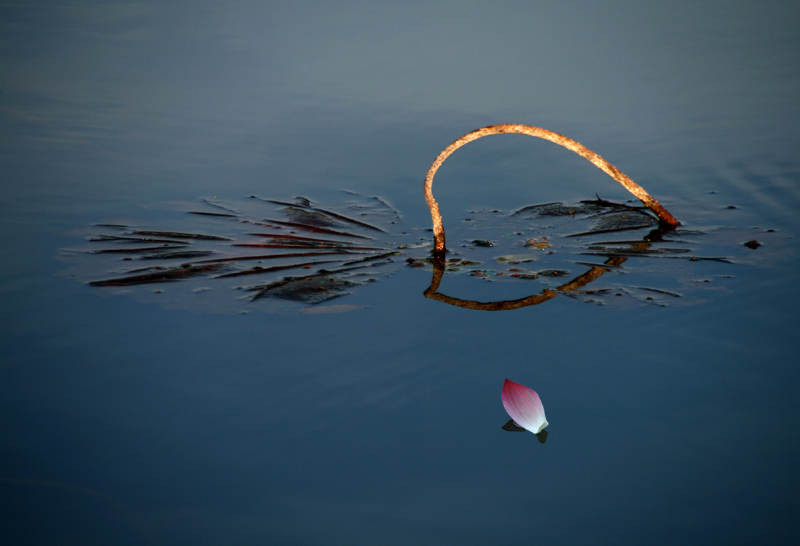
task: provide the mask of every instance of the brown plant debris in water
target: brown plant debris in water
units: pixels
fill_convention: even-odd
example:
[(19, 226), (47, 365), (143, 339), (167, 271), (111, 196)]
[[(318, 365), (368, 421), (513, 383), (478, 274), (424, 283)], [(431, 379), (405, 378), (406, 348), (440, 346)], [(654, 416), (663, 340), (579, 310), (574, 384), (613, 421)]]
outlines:
[[(621, 295), (637, 291), (680, 298), (680, 293), (658, 287), (616, 288), (584, 288), (610, 272), (623, 272), (622, 264), (630, 257), (681, 257), (691, 261), (710, 260), (725, 262), (727, 258), (695, 256), (690, 248), (673, 246), (680, 241), (666, 239), (680, 224), (656, 200), (607, 161), (573, 140), (540, 128), (523, 125), (496, 125), (470, 132), (448, 146), (434, 161), (425, 179), (425, 195), (433, 220), (433, 258), (405, 258), (410, 267), (434, 268), (434, 279), (425, 296), (471, 309), (502, 310), (541, 303), (563, 292), (571, 297)], [(273, 297), (313, 305), (343, 295), (362, 282), (354, 277), (356, 270), (385, 267), (410, 249), (426, 247), (421, 236), (412, 244), (385, 241), (399, 236), (379, 226), (380, 222), (397, 227), (400, 214), (384, 200), (373, 196), (371, 204), (353, 204), (349, 214), (315, 206), (310, 200), (300, 197), (294, 202), (253, 197), (253, 201), (281, 207), (253, 214), (208, 198), (202, 202), (214, 211), (192, 210), (188, 213), (227, 228), (225, 235), (205, 235), (206, 228), (190, 231), (167, 229), (142, 229), (119, 223), (95, 224), (96, 228), (115, 231), (93, 236), (87, 240), (96, 247), (83, 253), (125, 257), (121, 260), (187, 260), (179, 266), (157, 265), (151, 268), (119, 270), (118, 263), (113, 277), (89, 282), (93, 286), (121, 286), (178, 281), (206, 275), (219, 279), (268, 274), (294, 269), (310, 270), (306, 275), (280, 278), (257, 286), (239, 287), (256, 293), (251, 299)], [(460, 240), (480, 258), (476, 261), (453, 257), (444, 264), (445, 236), (438, 205), (432, 195), (432, 179), (444, 160), (458, 148), (485, 135), (506, 133), (524, 134), (550, 140), (588, 159), (642, 201), (644, 207), (612, 202), (599, 198), (574, 204), (552, 203), (522, 207), (507, 216), (491, 210), (497, 231), (487, 236), (486, 220), (475, 210), (463, 225), (471, 236)], [(532, 283), (551, 283), (536, 295), (508, 302), (482, 303), (445, 296), (436, 291), (445, 271), (466, 273), (484, 279), (519, 279)], [(525, 264), (566, 251), (573, 253), (606, 257), (604, 265), (569, 260), (574, 266), (590, 268), (575, 277), (574, 271), (553, 265), (565, 263), (561, 259), (532, 271)], [(590, 243), (582, 240), (598, 234), (635, 231), (649, 228), (644, 238)], [(506, 268), (487, 270), (480, 260), (502, 263)], [(572, 228), (570, 233), (553, 233), (554, 222)], [(252, 226), (269, 227), (270, 233), (254, 233)], [(761, 244), (754, 240), (744, 243), (747, 248), (757, 248)], [(375, 217), (369, 222), (354, 219), (354, 215)], [(369, 245), (353, 243), (352, 238), (373, 241)], [(256, 261), (257, 265), (246, 267), (240, 264)], [(283, 213), (285, 220), (271, 219)], [(266, 260), (275, 265), (258, 265)]]
[[(312, 305), (348, 294), (364, 282), (363, 274), (369, 266), (371, 279), (391, 272), (390, 264), (407, 263), (410, 267), (429, 270), (435, 261), (429, 257), (408, 257), (414, 248), (425, 248), (426, 230), (417, 230), (417, 244), (409, 244), (410, 235), (403, 235), (397, 211), (383, 206), (381, 201), (350, 203), (356, 214), (394, 229), (381, 235), (382, 241), (364, 235), (375, 231), (352, 223), (342, 223), (336, 235), (311, 231), (319, 228), (276, 220), (263, 221), (264, 216), (277, 217), (276, 212), (288, 215), (286, 201), (254, 200), (245, 213), (242, 206), (220, 206), (224, 213), (194, 216), (196, 220), (149, 229), (122, 223), (96, 224), (85, 249), (70, 255), (94, 255), (108, 267), (110, 273), (97, 280), (104, 267), (92, 267), (91, 286), (114, 287), (198, 282), (192, 279), (209, 278), (220, 285), (252, 292), (248, 300), (282, 300)], [(720, 258), (697, 257), (687, 241), (697, 232), (661, 230), (649, 210), (598, 198), (573, 204), (555, 203), (532, 205), (508, 212), (495, 209), (469, 211), (472, 222), (461, 224), (457, 232), (465, 233), (463, 249), (470, 255), (451, 255), (441, 272), (450, 275), (465, 274), (484, 281), (526, 283), (534, 292), (540, 284), (546, 289), (530, 297), (495, 305), (471, 303), (439, 294), (433, 299), (473, 309), (502, 310), (545, 302), (558, 294), (601, 302), (620, 293), (643, 300), (653, 295), (661, 303), (659, 290), (678, 293), (667, 285), (657, 285), (649, 292), (643, 288), (614, 288), (586, 286), (631, 271), (620, 264), (629, 257), (679, 257), (695, 261)], [(631, 233), (645, 229), (641, 239), (629, 235), (616, 241), (595, 236), (612, 230)], [(256, 286), (233, 286), (229, 283), (256, 277), (266, 279)], [(606, 259), (605, 264), (589, 263), (577, 259), (582, 255), (597, 255)], [(133, 266), (139, 259), (154, 263), (153, 267), (141, 269)], [(565, 267), (564, 252), (571, 256), (571, 266)], [(270, 225), (270, 230), (258, 231), (252, 227)], [(203, 293), (217, 284), (202, 287)], [(262, 214), (257, 207), (267, 206)]]
[(660, 219), (666, 225), (674, 228), (681, 225), (660, 203), (653, 198), (641, 187), (599, 155), (577, 142), (564, 136), (542, 128), (519, 124), (501, 124), (486, 127), (473, 131), (459, 138), (442, 151), (432, 164), (425, 178), (424, 193), (432, 217), (434, 237), (434, 252), (441, 255), (446, 254), (445, 234), (440, 211), (432, 192), (433, 179), (440, 166), (454, 151), (468, 143), (488, 135), (511, 133), (528, 135), (548, 140), (564, 147), (584, 157), (618, 182), (636, 197)]
[[(264, 296), (273, 296), (309, 304), (315, 304), (345, 292), (344, 288), (360, 284), (346, 277), (357, 275), (356, 270), (367, 268), (380, 268), (390, 263), (398, 253), (389, 246), (357, 244), (371, 239), (365, 232), (389, 233), (376, 225), (352, 218), (347, 214), (313, 206), (309, 199), (299, 198), (295, 204), (284, 201), (253, 198), (249, 214), (215, 201), (202, 200), (212, 211), (190, 210), (199, 222), (218, 222), (217, 227), (237, 231), (237, 235), (203, 233), (202, 228), (192, 232), (172, 229), (147, 229), (120, 223), (95, 224), (95, 228), (104, 232), (87, 237), (89, 247), (82, 251), (74, 251), (70, 254), (107, 256), (106, 261), (114, 270), (107, 277), (88, 281), (90, 286), (111, 287), (129, 287), (142, 284), (169, 283), (205, 276), (222, 281), (239, 277), (268, 276), (295, 269), (310, 270), (307, 275), (280, 279), (259, 287), (239, 287), (259, 292), (254, 299)], [(348, 205), (362, 214), (371, 214), (377, 222), (381, 220), (396, 224), (399, 214), (382, 200), (373, 199), (368, 202)], [(274, 216), (276, 210), (291, 219), (305, 218), (310, 224), (273, 220), (261, 221), (264, 215)], [(148, 268), (119, 267), (135, 260), (149, 260), (159, 264)], [(252, 230), (253, 225), (271, 227), (270, 232), (258, 233)], [(319, 224), (337, 225), (338, 230), (320, 228)], [(179, 259), (184, 262), (177, 266), (167, 264)], [(115, 256), (123, 256), (122, 261), (110, 262)], [(298, 233), (313, 232), (316, 236), (302, 235)]]

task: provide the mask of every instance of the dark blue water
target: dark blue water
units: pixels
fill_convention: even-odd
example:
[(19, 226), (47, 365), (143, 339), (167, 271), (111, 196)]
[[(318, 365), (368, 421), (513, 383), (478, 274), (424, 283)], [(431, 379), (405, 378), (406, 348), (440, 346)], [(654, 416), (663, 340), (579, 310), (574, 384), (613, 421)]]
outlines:
[[(787, 2), (572, 3), (525, 7), (516, 5), (305, 3), (290, 6), (241, 3), (6, 3), (0, 10), (0, 294), (0, 534), (13, 544), (676, 544), (784, 544), (796, 537), (800, 409), (797, 352), (800, 107), (800, 10)], [(381, 278), (332, 303), (353, 306), (351, 312), (308, 314), (308, 306), (221, 299), (209, 303), (190, 290), (108, 290), (87, 286), (92, 264), (62, 250), (79, 248), (92, 224), (113, 219), (144, 224), (181, 221), (171, 203), (217, 197), (236, 204), (253, 194), (337, 204), (345, 189), (391, 202), (415, 236), (430, 237), (421, 181), (438, 151), (469, 130), (495, 123), (528, 123), (568, 135), (603, 155), (658, 199), (695, 234), (682, 237), (697, 255), (728, 258), (728, 262), (632, 258), (592, 284), (627, 296), (557, 297), (540, 305), (500, 313), (463, 309), (424, 297), (432, 271), (396, 264)], [(511, 135), (488, 137), (457, 151), (439, 171), (434, 188), (453, 242), (472, 234), (462, 220), (483, 207), (508, 211), (540, 202), (630, 198), (624, 190), (584, 160), (544, 141)], [(505, 377), (537, 390), (547, 411), (549, 438), (543, 446), (530, 434), (505, 432), (500, 392)], [(444, 276), (441, 293), (482, 302), (522, 298), (556, 282), (488, 282), (455, 272)], [(546, 267), (586, 270), (555, 252)], [(647, 300), (640, 287), (680, 293)], [(754, 251), (742, 245), (753, 238), (763, 244)]]

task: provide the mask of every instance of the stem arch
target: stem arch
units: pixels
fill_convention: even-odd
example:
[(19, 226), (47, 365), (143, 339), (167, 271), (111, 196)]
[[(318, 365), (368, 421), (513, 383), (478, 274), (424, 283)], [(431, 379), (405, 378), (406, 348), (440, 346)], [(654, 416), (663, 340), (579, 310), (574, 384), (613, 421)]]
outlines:
[(425, 197), (432, 216), (434, 237), (434, 255), (442, 255), (446, 252), (445, 241), (445, 233), (439, 208), (432, 192), (433, 179), (437, 171), (442, 164), (455, 150), (468, 143), (488, 135), (509, 133), (529, 135), (550, 141), (566, 148), (585, 158), (618, 182), (637, 198), (658, 217), (661, 222), (673, 228), (681, 225), (658, 201), (653, 198), (640, 186), (599, 155), (577, 142), (567, 137), (542, 128), (520, 124), (501, 124), (484, 127), (466, 134), (455, 141), (442, 151), (434, 161), (427, 173), (424, 186)]

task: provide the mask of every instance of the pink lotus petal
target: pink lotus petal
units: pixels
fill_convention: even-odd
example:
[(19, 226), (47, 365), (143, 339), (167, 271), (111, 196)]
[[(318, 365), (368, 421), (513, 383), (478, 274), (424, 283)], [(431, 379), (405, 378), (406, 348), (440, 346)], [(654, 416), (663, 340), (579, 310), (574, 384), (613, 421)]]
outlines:
[(506, 379), (502, 391), (501, 396), (503, 404), (507, 412), (517, 425), (535, 434), (539, 433), (548, 425), (543, 406), (537, 393), (531, 389), (522, 385)]

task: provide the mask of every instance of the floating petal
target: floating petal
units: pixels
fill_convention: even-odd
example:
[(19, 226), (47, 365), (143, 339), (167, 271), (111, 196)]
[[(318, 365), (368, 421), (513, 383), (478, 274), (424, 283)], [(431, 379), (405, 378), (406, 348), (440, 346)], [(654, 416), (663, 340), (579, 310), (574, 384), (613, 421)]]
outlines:
[(503, 387), (501, 396), (503, 404), (507, 412), (517, 425), (535, 434), (539, 433), (548, 425), (543, 406), (537, 393), (531, 389), (522, 385), (506, 379)]

